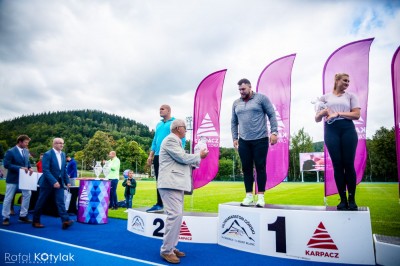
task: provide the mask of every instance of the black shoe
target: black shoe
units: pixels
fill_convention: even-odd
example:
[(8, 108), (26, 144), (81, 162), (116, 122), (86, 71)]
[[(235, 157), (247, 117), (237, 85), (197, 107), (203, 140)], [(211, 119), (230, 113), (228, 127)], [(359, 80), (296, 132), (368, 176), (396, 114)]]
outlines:
[(341, 201), (337, 206), (337, 210), (347, 210), (348, 208), (348, 204), (347, 200), (341, 200)]
[(348, 209), (352, 211), (354, 211), (358, 210), (358, 207), (355, 201), (356, 200), (349, 200)]
[(22, 217), (20, 216), (18, 220), (19, 221), (25, 223), (32, 223), (32, 220), (29, 219), (28, 216)]

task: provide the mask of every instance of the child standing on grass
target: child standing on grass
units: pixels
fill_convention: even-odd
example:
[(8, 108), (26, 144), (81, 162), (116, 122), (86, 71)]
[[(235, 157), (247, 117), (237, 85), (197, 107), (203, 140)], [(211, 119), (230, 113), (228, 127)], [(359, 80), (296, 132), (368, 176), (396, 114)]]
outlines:
[(126, 204), (126, 208), (132, 208), (132, 201), (136, 191), (136, 185), (137, 185), (136, 181), (133, 177), (133, 171), (131, 170), (129, 170), (128, 174), (128, 178), (123, 181), (122, 186), (125, 187), (125, 191), (124, 193)]

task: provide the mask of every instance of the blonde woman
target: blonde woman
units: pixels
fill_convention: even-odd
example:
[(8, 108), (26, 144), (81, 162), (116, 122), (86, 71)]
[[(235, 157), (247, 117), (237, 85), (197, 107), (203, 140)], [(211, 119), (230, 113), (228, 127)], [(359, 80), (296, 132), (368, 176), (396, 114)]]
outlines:
[[(315, 120), (317, 122), (324, 120), (324, 140), (333, 164), (335, 182), (340, 196), (340, 202), (337, 206), (337, 210), (359, 210), (355, 200), (356, 186), (356, 174), (354, 164), (358, 138), (354, 124), (352, 120), (358, 120), (360, 117), (360, 104), (357, 96), (352, 93), (346, 91), (350, 83), (350, 78), (348, 74), (344, 73), (335, 74), (333, 91), (324, 95), (319, 99), (326, 104), (326, 108), (316, 113)], [(346, 195), (346, 187), (348, 192), (348, 199)]]

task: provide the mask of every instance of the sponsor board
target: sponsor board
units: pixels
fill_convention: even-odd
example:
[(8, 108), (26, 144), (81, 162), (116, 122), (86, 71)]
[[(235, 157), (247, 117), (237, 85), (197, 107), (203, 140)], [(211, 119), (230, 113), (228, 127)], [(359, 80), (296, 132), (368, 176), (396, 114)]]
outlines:
[(245, 208), (241, 208), (233, 212), (229, 210), (224, 209), (220, 209), (219, 216), (219, 223), (218, 232), (219, 230), (218, 242), (219, 244), (231, 247), (236, 249), (248, 251), (255, 253), (259, 253), (259, 239), (260, 235), (259, 230), (259, 214), (255, 212), (247, 212)]

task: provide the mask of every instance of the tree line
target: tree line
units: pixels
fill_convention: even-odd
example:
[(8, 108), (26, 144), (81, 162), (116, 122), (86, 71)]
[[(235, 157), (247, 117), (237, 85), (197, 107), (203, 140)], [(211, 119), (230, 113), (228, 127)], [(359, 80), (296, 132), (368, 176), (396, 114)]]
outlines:
[[(106, 160), (110, 150), (115, 150), (121, 161), (121, 170), (129, 168), (140, 173), (150, 173), (150, 169), (146, 164), (147, 157), (154, 134), (148, 127), (131, 119), (95, 110), (78, 110), (76, 111), (61, 111), (27, 115), (0, 123), (0, 159), (2, 159), (6, 150), (14, 146), (17, 138), (21, 134), (27, 134), (32, 140), (29, 146), (33, 162), (38, 161), (40, 153), (47, 151), (51, 146), (53, 137), (62, 137), (66, 143), (63, 151), (76, 158), (80, 169), (91, 170), (96, 161)], [(397, 182), (397, 167), (394, 128), (388, 129), (381, 127), (367, 142), (368, 155), (366, 168), (363, 181)], [(323, 142), (313, 142), (312, 138), (302, 129), (291, 136), (289, 159), (288, 181), (301, 181), (301, 176), (299, 162), (299, 153), (310, 152), (323, 152)], [(220, 147), (219, 172), (214, 180), (243, 180), (239, 155), (235, 149)], [(304, 172), (304, 181), (316, 181), (316, 172)], [(189, 151), (190, 141), (186, 141), (186, 150)], [(320, 178), (323, 178), (323, 172), (320, 172)]]

